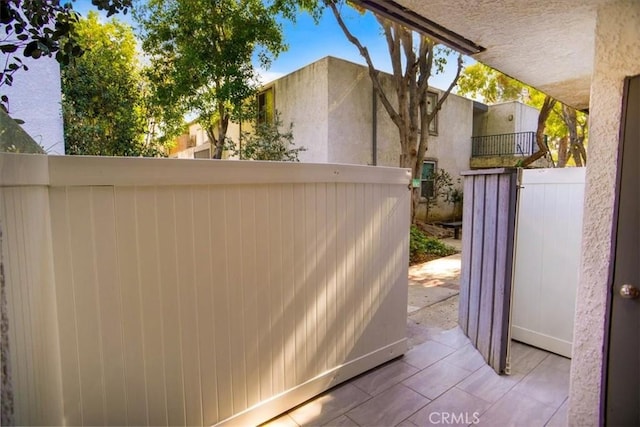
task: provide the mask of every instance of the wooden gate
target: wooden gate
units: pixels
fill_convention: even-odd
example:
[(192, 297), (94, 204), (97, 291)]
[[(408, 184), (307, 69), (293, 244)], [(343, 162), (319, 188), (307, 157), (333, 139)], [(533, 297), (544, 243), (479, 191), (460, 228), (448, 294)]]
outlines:
[(499, 373), (508, 373), (507, 359), (509, 336), (509, 322), (516, 202), (516, 169), (489, 169), (463, 172), (465, 200), (463, 214), (464, 231), (463, 236), (463, 259), (460, 288), (459, 311), (459, 322), (462, 329), (492, 368)]

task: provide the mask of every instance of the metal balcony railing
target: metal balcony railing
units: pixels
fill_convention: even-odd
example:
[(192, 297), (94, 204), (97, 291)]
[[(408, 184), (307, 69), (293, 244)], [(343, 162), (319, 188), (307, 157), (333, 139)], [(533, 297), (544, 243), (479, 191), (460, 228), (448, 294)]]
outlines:
[(472, 137), (472, 157), (495, 156), (528, 156), (538, 151), (538, 148), (535, 139), (535, 132), (520, 132), (514, 133)]

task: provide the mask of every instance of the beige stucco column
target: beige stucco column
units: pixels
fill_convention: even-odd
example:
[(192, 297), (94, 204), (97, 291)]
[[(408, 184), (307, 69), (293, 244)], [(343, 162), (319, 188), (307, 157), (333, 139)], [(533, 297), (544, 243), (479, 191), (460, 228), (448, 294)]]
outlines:
[(623, 87), (625, 77), (640, 74), (640, 3), (635, 0), (621, 0), (600, 7), (598, 11), (595, 37), (594, 70), (591, 84), (589, 153), (585, 202), (581, 276), (577, 298), (569, 406), (569, 425), (578, 426), (598, 425), (600, 413), (600, 399), (607, 289), (610, 267), (611, 238)]

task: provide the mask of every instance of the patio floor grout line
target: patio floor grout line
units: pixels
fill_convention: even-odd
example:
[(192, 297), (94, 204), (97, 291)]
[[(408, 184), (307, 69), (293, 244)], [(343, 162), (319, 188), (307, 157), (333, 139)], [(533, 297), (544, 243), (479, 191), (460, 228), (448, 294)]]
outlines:
[(567, 402), (569, 397), (567, 396), (557, 408), (548, 420), (546, 421), (545, 426), (546, 427), (548, 424), (553, 418), (560, 410), (565, 403), (566, 402)]

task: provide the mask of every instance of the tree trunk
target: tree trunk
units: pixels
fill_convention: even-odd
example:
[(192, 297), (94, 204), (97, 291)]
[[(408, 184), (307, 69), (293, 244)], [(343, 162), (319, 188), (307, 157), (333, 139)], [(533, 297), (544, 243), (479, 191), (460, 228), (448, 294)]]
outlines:
[(548, 117), (557, 101), (551, 97), (547, 95), (544, 101), (539, 114), (536, 135), (536, 141), (539, 151), (528, 157), (522, 162), (522, 167), (528, 166), (537, 160), (545, 156), (548, 152), (548, 148), (544, 140), (545, 125)]
[(562, 110), (562, 118), (569, 131), (569, 150), (574, 159), (576, 166), (580, 167), (586, 164), (586, 151), (583, 144), (584, 136), (580, 137), (578, 134), (578, 127), (576, 110), (566, 105), (563, 105)]
[(576, 162), (576, 166), (586, 166), (587, 159), (587, 155), (586, 150), (584, 146), (584, 137), (580, 137), (576, 143), (571, 147), (574, 158)]
[(556, 166), (559, 168), (564, 168), (569, 159), (570, 155), (569, 148), (569, 137), (561, 138), (558, 147), (558, 158)]
[[(463, 64), (461, 55), (459, 55), (457, 74), (447, 90), (441, 93), (440, 98), (430, 114), (427, 110), (428, 83), (434, 61), (434, 42), (422, 36), (418, 37), (420, 41), (418, 48), (414, 50), (414, 32), (397, 23), (380, 16), (375, 17), (382, 27), (391, 61), (395, 100), (384, 90), (378, 72), (375, 68), (368, 51), (348, 29), (334, 0), (325, 0), (325, 4), (329, 7), (346, 37), (358, 50), (367, 63), (369, 74), (379, 98), (390, 118), (398, 129), (399, 140), (401, 148), (400, 167), (411, 169), (413, 179), (421, 180), (423, 163), (427, 148), (429, 125), (457, 83)], [(416, 222), (416, 213), (420, 202), (421, 192), (419, 187), (412, 189), (411, 216), (412, 223)]]
[(222, 120), (218, 120), (217, 124), (218, 136), (215, 135), (214, 130), (214, 126), (210, 125), (206, 128), (206, 132), (210, 142), (210, 153), (212, 159), (222, 159), (223, 152), (225, 147), (226, 135), (228, 128), (229, 119), (228, 115), (224, 115)]

